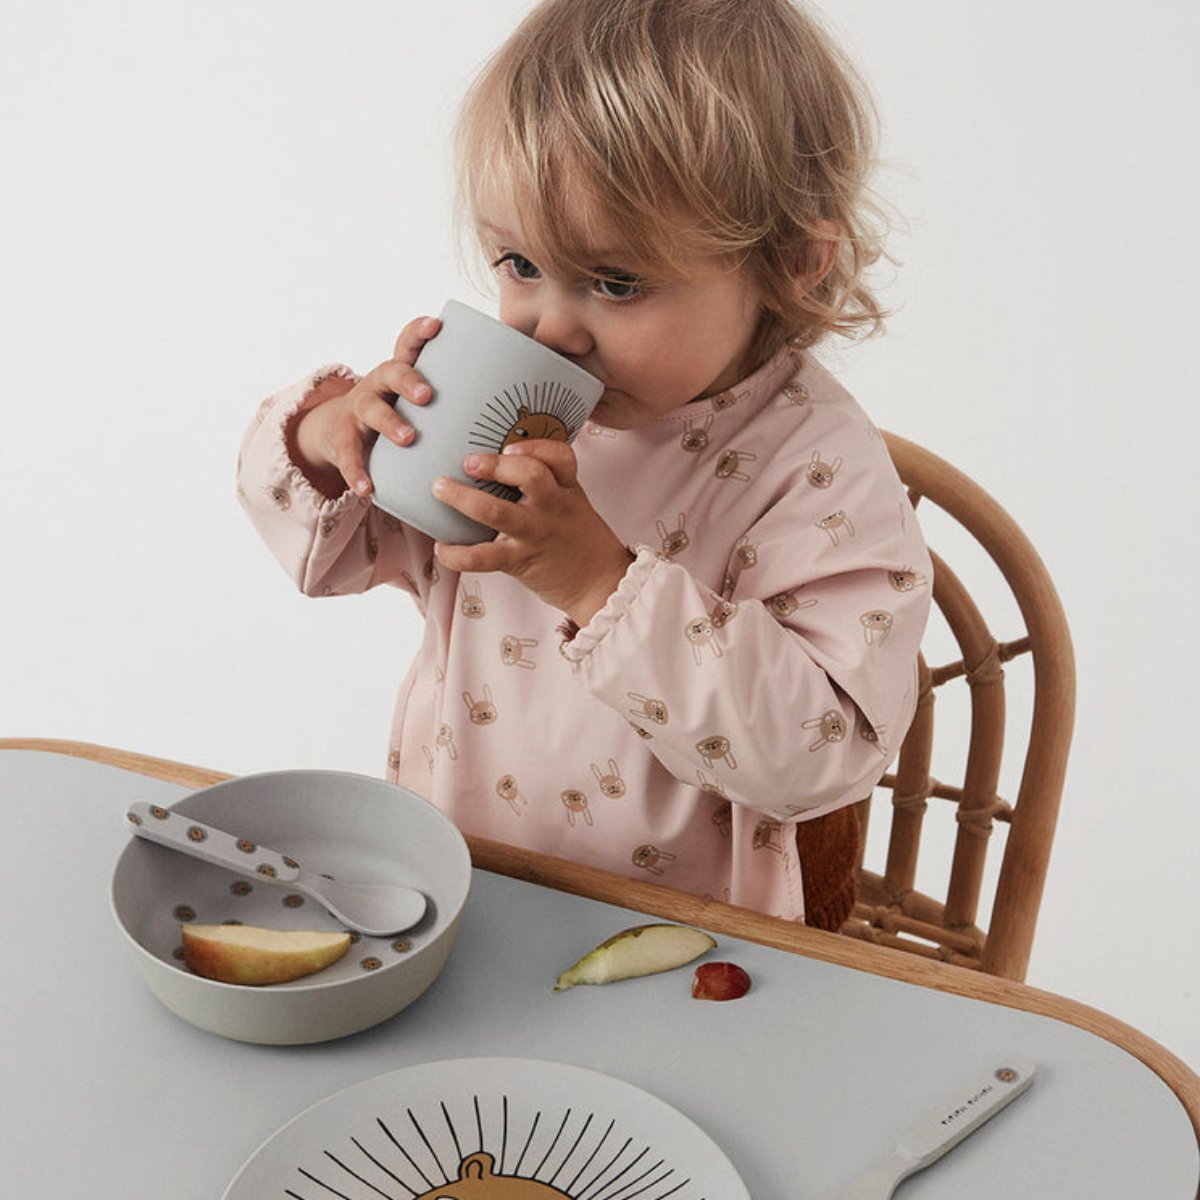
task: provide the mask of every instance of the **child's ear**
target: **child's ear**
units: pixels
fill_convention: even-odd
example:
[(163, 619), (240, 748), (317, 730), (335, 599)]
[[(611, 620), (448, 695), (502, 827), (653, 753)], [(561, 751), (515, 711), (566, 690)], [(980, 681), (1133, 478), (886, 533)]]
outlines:
[(832, 268), (841, 236), (840, 227), (832, 221), (819, 220), (814, 223), (816, 235), (805, 242), (796, 256), (795, 269), (796, 281), (805, 292), (810, 291), (820, 284)]

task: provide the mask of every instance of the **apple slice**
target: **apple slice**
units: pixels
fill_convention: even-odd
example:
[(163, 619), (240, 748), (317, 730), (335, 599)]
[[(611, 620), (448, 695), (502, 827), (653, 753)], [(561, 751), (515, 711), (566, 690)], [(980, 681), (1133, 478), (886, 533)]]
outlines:
[(750, 976), (743, 968), (731, 962), (714, 961), (700, 965), (695, 971), (692, 988), (692, 996), (697, 999), (719, 1001), (738, 999), (749, 991), (751, 984)]
[(554, 990), (562, 991), (581, 984), (603, 984), (673, 969), (688, 963), (716, 946), (716, 941), (710, 935), (692, 927), (673, 924), (649, 924), (626, 929), (603, 942), (558, 976)]
[(197, 974), (223, 982), (248, 985), (262, 985), (282, 983), (318, 972), (340, 959), (352, 944), (349, 932), (284, 931), (247, 925), (201, 925), (183, 924), (182, 929), (184, 959), (188, 967)]

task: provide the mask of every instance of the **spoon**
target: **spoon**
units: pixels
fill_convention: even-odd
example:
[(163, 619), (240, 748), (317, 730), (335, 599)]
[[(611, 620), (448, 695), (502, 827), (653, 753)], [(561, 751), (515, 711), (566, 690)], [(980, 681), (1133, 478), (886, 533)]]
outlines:
[(995, 1068), (989, 1075), (961, 1093), (955, 1100), (931, 1113), (899, 1139), (888, 1156), (831, 1196), (828, 1200), (888, 1200), (902, 1180), (933, 1163), (1025, 1091), (1033, 1081), (1035, 1069), (1031, 1063), (1017, 1061)]
[(303, 871), (295, 860), (276, 851), (205, 824), (189, 816), (144, 802), (135, 802), (126, 814), (132, 832), (137, 836), (261, 882), (285, 886), (313, 898), (348, 927), (369, 936), (389, 936), (411, 928), (423, 918), (427, 905), (426, 895), (413, 888), (401, 885), (340, 883), (328, 877)]

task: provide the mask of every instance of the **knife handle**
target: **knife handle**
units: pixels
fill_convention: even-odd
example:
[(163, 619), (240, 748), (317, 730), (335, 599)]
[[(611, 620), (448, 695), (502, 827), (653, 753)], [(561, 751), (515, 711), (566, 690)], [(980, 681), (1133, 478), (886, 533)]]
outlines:
[(125, 816), (131, 832), (140, 837), (242, 875), (268, 882), (282, 883), (294, 881), (299, 875), (298, 865), (278, 852), (215, 828), (186, 815), (160, 806), (141, 801), (131, 805)]
[(987, 1076), (962, 1093), (957, 1100), (939, 1109), (914, 1127), (897, 1142), (896, 1151), (914, 1162), (914, 1169), (926, 1166), (938, 1159), (1025, 1091), (1033, 1081), (1035, 1070), (1034, 1064), (1020, 1060), (1013, 1060), (997, 1067)]

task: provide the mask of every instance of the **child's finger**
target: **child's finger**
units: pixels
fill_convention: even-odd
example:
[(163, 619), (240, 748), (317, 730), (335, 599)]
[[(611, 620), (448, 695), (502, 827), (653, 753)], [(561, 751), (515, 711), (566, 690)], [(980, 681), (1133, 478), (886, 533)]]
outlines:
[(393, 352), (394, 359), (407, 365), (412, 366), (425, 343), (438, 334), (441, 328), (441, 320), (433, 317), (420, 317), (408, 323), (401, 331), (396, 340)]
[(356, 437), (340, 436), (331, 441), (330, 447), (332, 460), (349, 488), (361, 497), (370, 493), (372, 486), (363, 461), (363, 448), (361, 440)]
[(501, 533), (518, 534), (522, 523), (522, 515), (517, 505), (509, 501), (458, 481), (447, 476), (441, 476), (432, 484), (432, 492), (436, 498), (473, 520)]
[(558, 486), (555, 477), (542, 461), (531, 455), (470, 454), (464, 459), (463, 468), (466, 474), (475, 479), (493, 481), (517, 488), (525, 495), (535, 498), (548, 487)]
[(420, 372), (407, 363), (390, 360), (373, 369), (360, 384), (360, 388), (390, 402), (393, 397), (400, 397), (407, 401), (420, 405), (426, 404), (432, 397), (432, 389)]
[(572, 447), (563, 442), (549, 439), (536, 439), (528, 441), (515, 442), (504, 448), (502, 454), (504, 459), (514, 459), (518, 461), (525, 458), (532, 458), (544, 465), (550, 472), (559, 486), (566, 488), (575, 486), (577, 479), (577, 461)]
[(415, 432), (411, 426), (395, 409), (390, 401), (375, 393), (371, 392), (364, 395), (357, 405), (355, 415), (364, 428), (387, 438), (398, 445), (408, 445), (414, 438)]
[(439, 562), (449, 570), (461, 573), (504, 571), (510, 563), (510, 556), (504, 545), (498, 540), (474, 544), (447, 543), (439, 541), (435, 543), (435, 552)]

